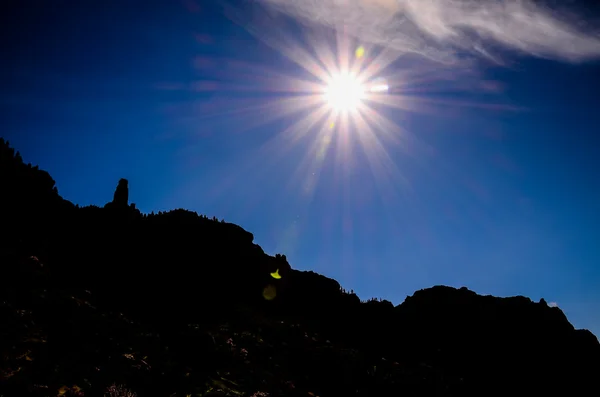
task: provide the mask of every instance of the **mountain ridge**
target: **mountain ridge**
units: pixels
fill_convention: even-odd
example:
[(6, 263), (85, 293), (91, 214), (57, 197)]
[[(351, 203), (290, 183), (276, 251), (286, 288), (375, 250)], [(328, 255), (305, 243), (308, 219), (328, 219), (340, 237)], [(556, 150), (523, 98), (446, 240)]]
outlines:
[[(2, 285), (4, 304), (13, 307), (22, 306), (35, 311), (22, 293), (25, 289), (45, 303), (40, 306), (60, 314), (61, 303), (54, 306), (45, 300), (49, 290), (63, 298), (69, 294), (84, 303), (92, 295), (103, 313), (120, 313), (151, 329), (168, 340), (182, 338), (190, 324), (201, 322), (201, 330), (236, 319), (242, 329), (264, 320), (270, 326), (256, 328), (267, 334), (274, 329), (273, 323), (296, 324), (325, 345), (314, 348), (318, 357), (333, 345), (336, 352), (326, 359), (339, 364), (338, 380), (334, 382), (308, 370), (289, 367), (290, 373), (306, 371), (322, 395), (335, 395), (339, 392), (367, 395), (404, 390), (416, 395), (449, 395), (479, 393), (492, 383), (498, 392), (512, 390), (520, 383), (527, 391), (597, 389), (600, 372), (600, 343), (589, 330), (575, 330), (561, 309), (522, 296), (501, 298), (479, 295), (465, 288), (438, 286), (419, 290), (394, 307), (391, 302), (372, 299), (362, 302), (355, 294), (346, 292), (336, 280), (311, 271), (299, 271), (292, 268), (284, 255), (269, 256), (254, 241), (254, 236), (242, 227), (182, 209), (143, 215), (129, 200), (126, 180), (119, 181), (113, 200), (104, 206), (79, 207), (61, 197), (50, 174), (24, 161), (5, 140), (0, 139), (0, 182), (5, 192), (0, 198), (0, 218), (9, 236), (2, 240), (1, 252), (3, 279), (12, 281)], [(367, 362), (375, 362), (385, 355), (402, 369), (382, 380)], [(285, 345), (304, 345), (303, 338), (291, 326), (284, 331), (290, 339), (286, 341), (271, 333), (270, 337)], [(1, 381), (17, 389), (28, 382), (5, 376), (15, 370), (4, 363)], [(361, 357), (343, 363), (349, 348)], [(56, 344), (77, 348), (55, 334)], [(41, 315), (50, 331), (59, 325)], [(141, 394), (145, 386), (134, 377), (128, 382), (137, 383)], [(364, 371), (354, 379), (350, 376), (358, 367)], [(4, 345), (4, 357), (10, 356), (10, 346)], [(270, 391), (275, 395), (297, 395), (288, 390), (285, 394)], [(548, 375), (561, 370), (561, 379)], [(88, 386), (88, 395), (95, 395), (93, 386)], [(419, 370), (427, 375), (420, 379)]]

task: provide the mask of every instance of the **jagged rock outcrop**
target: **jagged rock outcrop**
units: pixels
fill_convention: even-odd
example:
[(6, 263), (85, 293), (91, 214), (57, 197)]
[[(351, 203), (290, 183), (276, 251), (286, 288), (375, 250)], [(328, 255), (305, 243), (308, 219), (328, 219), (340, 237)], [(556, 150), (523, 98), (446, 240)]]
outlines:
[(116, 206), (121, 207), (127, 207), (128, 205), (129, 198), (128, 183), (127, 179), (121, 178), (119, 182), (115, 191), (112, 203)]
[(105, 208), (118, 209), (122, 210), (129, 208), (129, 197), (128, 180), (124, 178), (121, 178), (118, 183), (113, 196), (113, 200), (105, 205)]

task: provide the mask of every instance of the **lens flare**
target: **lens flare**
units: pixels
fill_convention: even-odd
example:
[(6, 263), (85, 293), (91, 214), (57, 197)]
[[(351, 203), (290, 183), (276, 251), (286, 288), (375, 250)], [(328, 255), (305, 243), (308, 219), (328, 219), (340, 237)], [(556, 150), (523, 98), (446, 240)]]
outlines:
[(355, 57), (358, 58), (362, 58), (364, 56), (365, 52), (365, 50), (363, 46), (359, 46), (356, 50), (355, 53)]
[(364, 87), (360, 83), (357, 77), (347, 72), (333, 75), (325, 91), (325, 98), (328, 104), (333, 110), (341, 112), (350, 112), (356, 110), (365, 96), (365, 92)]

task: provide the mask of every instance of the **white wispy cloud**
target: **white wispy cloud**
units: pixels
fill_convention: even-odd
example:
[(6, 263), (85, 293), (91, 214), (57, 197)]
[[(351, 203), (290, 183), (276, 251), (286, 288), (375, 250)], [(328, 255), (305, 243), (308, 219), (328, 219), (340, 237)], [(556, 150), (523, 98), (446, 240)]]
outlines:
[(558, 307), (558, 304), (555, 302), (549, 302), (548, 305), (550, 307)]
[(497, 62), (502, 62), (502, 49), (516, 51), (533, 56), (570, 62), (580, 62), (600, 58), (600, 38), (598, 26), (591, 26), (573, 10), (566, 9), (570, 1), (554, 1), (552, 5), (540, 1), (522, 0), (261, 0), (275, 9), (305, 21), (335, 27), (343, 26), (347, 31), (361, 40), (405, 52), (416, 53), (439, 62), (456, 63), (468, 55), (482, 56)]

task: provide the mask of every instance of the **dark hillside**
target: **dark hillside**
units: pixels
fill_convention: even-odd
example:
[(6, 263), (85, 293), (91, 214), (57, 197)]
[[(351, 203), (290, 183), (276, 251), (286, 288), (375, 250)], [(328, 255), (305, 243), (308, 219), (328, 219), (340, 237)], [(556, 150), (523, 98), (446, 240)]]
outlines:
[(130, 201), (127, 180), (118, 181), (113, 201), (102, 207), (78, 207), (61, 197), (50, 174), (26, 163), (7, 142), (0, 140), (0, 396), (126, 396), (113, 390), (120, 384), (141, 396), (383, 396), (539, 395), (558, 392), (573, 395), (598, 395), (600, 391), (600, 343), (588, 330), (575, 330), (560, 309), (522, 297), (499, 298), (479, 295), (470, 290), (439, 286), (418, 291), (396, 307), (386, 301), (361, 302), (355, 294), (346, 292), (337, 281), (315, 273), (293, 270), (284, 255), (268, 256), (253, 240), (253, 235), (238, 226), (182, 209), (156, 214), (141, 214)]

